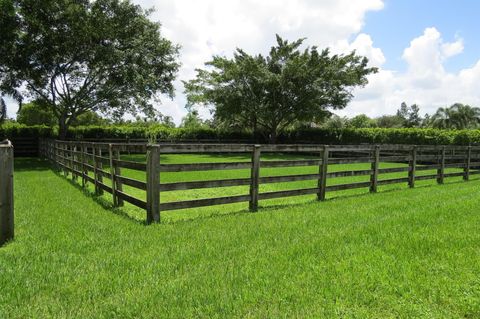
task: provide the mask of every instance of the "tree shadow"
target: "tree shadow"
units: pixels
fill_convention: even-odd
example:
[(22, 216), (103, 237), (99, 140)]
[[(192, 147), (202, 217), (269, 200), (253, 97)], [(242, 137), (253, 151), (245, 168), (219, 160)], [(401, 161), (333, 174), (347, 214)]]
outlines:
[(49, 162), (45, 160), (39, 158), (33, 157), (25, 157), (17, 158), (19, 157), (15, 158), (14, 159), (14, 172), (37, 171), (43, 171), (50, 170), (51, 166)]

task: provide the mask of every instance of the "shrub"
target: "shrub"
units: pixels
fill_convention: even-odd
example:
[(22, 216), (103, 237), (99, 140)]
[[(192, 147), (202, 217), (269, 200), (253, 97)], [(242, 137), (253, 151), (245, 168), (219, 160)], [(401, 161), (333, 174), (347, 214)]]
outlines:
[[(442, 145), (454, 144), (459, 145), (480, 144), (480, 130), (450, 130), (410, 128), (350, 128), (338, 129), (313, 128), (309, 129), (299, 129), (287, 131), (279, 136), (279, 142), (284, 143), (346, 144), (407, 144), (430, 145)], [(260, 142), (267, 143), (265, 139), (260, 138), (254, 139), (251, 133), (247, 131), (236, 131), (218, 130), (203, 127), (194, 129), (182, 128), (173, 128), (158, 124), (148, 125), (126, 124), (122, 125), (92, 126), (81, 126), (69, 128), (68, 139), (102, 139), (106, 138), (125, 139), (146, 139), (152, 136), (164, 141), (196, 140), (200, 141), (231, 142), (236, 141), (248, 143)], [(0, 138), (27, 137), (56, 137), (58, 129), (44, 126), (28, 126), (12, 122), (6, 122), (0, 126)]]

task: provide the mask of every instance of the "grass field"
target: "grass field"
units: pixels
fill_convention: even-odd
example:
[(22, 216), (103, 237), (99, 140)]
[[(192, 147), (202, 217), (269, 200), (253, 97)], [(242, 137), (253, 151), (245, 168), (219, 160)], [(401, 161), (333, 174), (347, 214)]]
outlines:
[[(480, 181), (463, 182), (458, 178), (447, 179), (445, 185), (435, 185), (435, 181), (421, 182), (415, 190), (403, 185), (384, 186), (378, 194), (366, 194), (366, 189), (328, 195), (330, 199), (320, 203), (310, 196), (260, 202), (263, 207), (258, 213), (248, 213), (244, 204), (163, 213), (164, 224), (147, 226), (132, 220), (131, 216), (140, 213), (128, 206), (121, 210), (108, 209), (108, 196), (97, 198), (50, 170), (44, 162), (36, 159), (20, 159), (15, 162), (16, 240), (0, 249), (0, 318), (187, 318), (194, 317), (211, 318), (320, 317), (376, 318), (479, 318), (480, 313), (480, 216), (478, 212)], [(263, 170), (262, 174), (308, 173), (312, 168), (292, 169), (280, 172)], [(161, 200), (176, 200), (186, 196), (184, 192), (171, 193)], [(171, 157), (162, 161), (199, 161), (201, 158)], [(234, 178), (249, 172), (233, 171), (222, 173)], [(164, 174), (162, 181), (176, 180), (180, 177)], [(221, 195), (245, 191), (221, 189)], [(195, 180), (198, 176), (184, 174), (182, 178)], [(265, 191), (285, 186), (270, 184)], [(211, 178), (225, 178), (218, 171)], [(296, 188), (306, 182), (300, 182), (288, 187)], [(330, 168), (344, 170), (344, 165)]]

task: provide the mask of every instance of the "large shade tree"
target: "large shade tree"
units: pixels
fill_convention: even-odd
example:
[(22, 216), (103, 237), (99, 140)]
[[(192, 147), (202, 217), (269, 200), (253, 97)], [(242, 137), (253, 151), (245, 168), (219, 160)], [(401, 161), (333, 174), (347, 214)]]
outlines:
[(154, 110), (152, 102), (159, 99), (163, 94), (173, 97), (173, 82), (179, 67), (177, 61), (178, 47), (160, 35), (160, 24), (148, 20), (149, 12), (127, 0), (0, 0), (0, 4), (3, 11), (0, 17), (0, 68), (0, 89), (9, 94), (22, 87), (23, 96), (27, 95), (45, 100), (58, 119), (60, 137), (65, 137), (67, 129), (80, 115), (90, 111), (98, 111), (106, 115), (119, 118), (125, 113), (150, 113)]
[(367, 74), (376, 72), (376, 68), (368, 67), (368, 59), (353, 53), (346, 55), (331, 55), (328, 49), (320, 51), (315, 47), (300, 50), (303, 39), (292, 42), (288, 42), (277, 35), (277, 45), (272, 47), (268, 56), (248, 54), (241, 49), (237, 49), (232, 59), (215, 55), (212, 60), (206, 63), (207, 68), (197, 70), (196, 78), (184, 84), (190, 105), (201, 105), (213, 107), (215, 119), (226, 122), (233, 126), (242, 126), (251, 128), (255, 132), (260, 132), (269, 138), (271, 142), (275, 142), (279, 133), (286, 128), (298, 122), (320, 122), (329, 114), (329, 110), (344, 108), (351, 99), (353, 88), (367, 84)]

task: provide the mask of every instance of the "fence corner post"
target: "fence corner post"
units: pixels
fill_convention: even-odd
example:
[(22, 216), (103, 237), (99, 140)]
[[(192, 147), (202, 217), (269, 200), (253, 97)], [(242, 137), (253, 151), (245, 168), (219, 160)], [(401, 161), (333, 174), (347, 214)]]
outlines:
[(148, 145), (147, 150), (147, 165), (146, 169), (147, 189), (147, 213), (146, 220), (147, 224), (156, 223), (160, 222), (160, 145)]
[(329, 149), (327, 145), (323, 145), (323, 149), (321, 152), (321, 160), (319, 164), (319, 172), (318, 187), (317, 200), (323, 201), (325, 200), (326, 192), (326, 186), (328, 167)]
[(1, 246), (14, 238), (14, 207), (13, 184), (13, 170), (14, 160), (13, 147), (8, 140), (6, 145), (0, 146), (0, 246)]
[(259, 190), (260, 168), (261, 145), (254, 145), (253, 148), (251, 162), (251, 171), (250, 194), (249, 209), (251, 212), (255, 212), (258, 210)]
[(377, 192), (378, 180), (379, 163), (380, 159), (380, 147), (379, 145), (375, 145), (375, 147), (373, 155), (373, 160), (371, 166), (372, 174), (371, 172), (370, 187), (370, 192), (375, 193)]
[(414, 188), (415, 186), (416, 165), (417, 157), (417, 147), (415, 144), (412, 148), (411, 155), (411, 159), (409, 165), (409, 171), (408, 180), (408, 184), (410, 188)]

